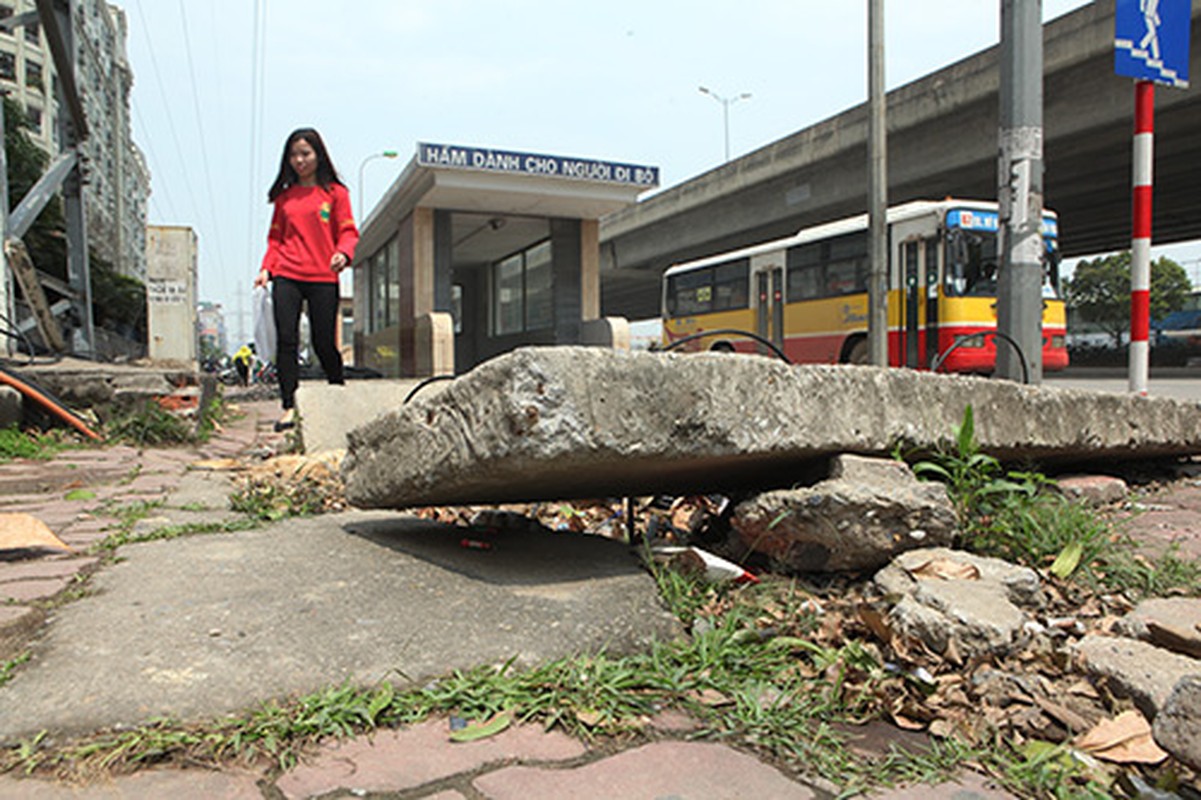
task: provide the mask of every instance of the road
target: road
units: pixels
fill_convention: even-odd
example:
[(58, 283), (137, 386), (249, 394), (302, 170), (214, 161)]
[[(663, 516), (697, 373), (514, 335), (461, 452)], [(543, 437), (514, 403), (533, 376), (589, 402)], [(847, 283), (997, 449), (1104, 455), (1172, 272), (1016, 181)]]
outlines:
[[(1070, 368), (1062, 373), (1049, 373), (1044, 376), (1044, 385), (1123, 393), (1129, 393), (1129, 382), (1126, 368), (1088, 368)], [(1152, 370), (1148, 382), (1148, 396), (1175, 398), (1201, 402), (1201, 369), (1188, 367), (1175, 368), (1160, 368)]]

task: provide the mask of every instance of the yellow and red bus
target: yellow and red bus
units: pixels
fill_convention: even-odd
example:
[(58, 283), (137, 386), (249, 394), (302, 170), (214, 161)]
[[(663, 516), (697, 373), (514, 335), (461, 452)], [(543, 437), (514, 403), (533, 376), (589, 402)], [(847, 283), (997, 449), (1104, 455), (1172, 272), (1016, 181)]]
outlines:
[[(662, 307), (664, 345), (703, 332), (733, 329), (751, 332), (777, 345), (793, 363), (867, 363), (868, 283), (870, 264), (867, 214), (808, 228), (786, 238), (672, 266), (664, 273)], [(991, 373), (995, 368), (996, 311), (999, 216), (995, 202), (948, 199), (940, 201), (916, 201), (890, 208), (887, 215), (888, 267), (888, 335), (889, 365), (953, 372)], [(1068, 365), (1065, 306), (1059, 295), (1058, 223), (1054, 211), (1043, 210), (1043, 370), (1057, 372)], [(759, 352), (765, 348), (750, 338), (724, 334), (699, 337), (682, 345), (680, 349)]]

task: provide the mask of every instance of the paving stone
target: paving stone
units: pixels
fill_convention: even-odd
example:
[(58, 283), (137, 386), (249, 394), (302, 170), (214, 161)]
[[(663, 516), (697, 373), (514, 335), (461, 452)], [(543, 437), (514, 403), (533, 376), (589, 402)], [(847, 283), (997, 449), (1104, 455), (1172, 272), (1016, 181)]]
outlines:
[(71, 577), (59, 577), (30, 580), (26, 580), (0, 584), (0, 601), (9, 602), (28, 602), (52, 597), (67, 586), (71, 581)]
[(559, 761), (577, 758), (585, 753), (584, 745), (559, 731), (546, 732), (534, 724), (514, 726), (493, 737), (465, 743), (453, 743), (448, 738), (448, 720), (435, 719), (401, 730), (379, 731), (373, 736), (325, 744), (316, 757), (288, 772), (275, 783), (286, 798), (308, 798), (341, 789), (357, 792), (398, 792), (497, 762), (510, 760)]
[(1078, 500), (1094, 507), (1098, 507), (1122, 501), (1128, 496), (1129, 491), (1126, 482), (1117, 477), (1101, 475), (1070, 475), (1057, 478), (1056, 483), (1061, 492), (1068, 497)]
[(149, 798), (170, 798), (174, 800), (262, 800), (264, 794), (256, 784), (258, 776), (250, 773), (233, 771), (219, 772), (195, 769), (191, 770), (151, 770), (113, 778), (85, 786), (71, 785), (33, 778), (16, 778), (9, 775), (0, 776), (0, 797), (28, 800), (145, 800)]
[(776, 800), (811, 800), (819, 796), (809, 787), (794, 781), (754, 757), (720, 744), (672, 741), (652, 743), (570, 770), (525, 766), (509, 767), (474, 778), (472, 785), (490, 800), (555, 800), (568, 797), (655, 798), (677, 798), (691, 800), (715, 800), (733, 798), (772, 798)]
[(97, 563), (98, 558), (45, 558), (24, 562), (0, 562), (0, 584), (16, 581), (73, 576)]

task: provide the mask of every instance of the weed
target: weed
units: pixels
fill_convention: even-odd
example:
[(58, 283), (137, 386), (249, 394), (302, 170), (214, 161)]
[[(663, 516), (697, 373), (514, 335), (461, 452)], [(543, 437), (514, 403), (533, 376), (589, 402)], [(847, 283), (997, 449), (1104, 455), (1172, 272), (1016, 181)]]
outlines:
[(215, 533), (227, 533), (257, 528), (259, 524), (257, 520), (241, 518), (224, 522), (204, 522), (167, 525), (142, 533), (134, 533), (131, 527), (123, 527), (91, 547), (91, 552), (111, 552), (126, 544), (175, 539), (185, 536)]
[(110, 439), (122, 441), (137, 447), (187, 444), (196, 440), (193, 431), (182, 417), (168, 411), (155, 401), (148, 400), (133, 409), (114, 418), (110, 423), (108, 433)]
[(50, 434), (42, 434), (24, 431), (14, 425), (0, 428), (0, 463), (19, 458), (27, 459), (50, 460), (65, 446), (61, 440)]
[(6, 685), (13, 677), (17, 668), (22, 664), (28, 661), (31, 656), (30, 651), (24, 651), (16, 656), (0, 664), (0, 686)]
[(115, 417), (108, 425), (109, 438), (124, 442), (138, 447), (204, 443), (209, 439), (226, 413), (223, 397), (218, 394), (208, 399), (204, 407), (197, 410), (196, 423), (191, 423), (183, 417), (166, 409), (155, 400), (148, 400), (126, 412)]
[(972, 407), (966, 406), (963, 422), (955, 431), (955, 445), (913, 465), (915, 475), (944, 482), (959, 514), (963, 546), (975, 552), (998, 557), (1040, 569), (1048, 569), (1061, 578), (1072, 578), (1088, 587), (1131, 592), (1135, 595), (1158, 595), (1178, 590), (1193, 594), (1201, 593), (1201, 566), (1176, 556), (1173, 550), (1153, 559), (1137, 554), (1137, 544), (1087, 507), (1052, 490), (1055, 482), (1034, 471), (1008, 471), (994, 458), (981, 452), (975, 439)]
[(249, 479), (229, 497), (231, 510), (245, 514), (258, 521), (273, 521), (287, 517), (318, 514), (325, 510), (328, 493), (322, 485), (316, 481), (305, 479), (283, 485), (270, 477)]

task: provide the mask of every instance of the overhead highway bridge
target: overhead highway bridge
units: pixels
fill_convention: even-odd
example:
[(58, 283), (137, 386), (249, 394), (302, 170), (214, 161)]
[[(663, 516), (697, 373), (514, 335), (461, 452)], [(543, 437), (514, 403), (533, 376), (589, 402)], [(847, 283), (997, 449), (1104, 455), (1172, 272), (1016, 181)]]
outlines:
[[(670, 264), (784, 236), (810, 225), (866, 212), (868, 108), (866, 102), (601, 219), (601, 313), (637, 319), (659, 315), (659, 277)], [(1134, 96), (1133, 80), (1114, 74), (1114, 0), (1099, 0), (1044, 25), (1044, 205), (1059, 212), (1062, 254), (1069, 257), (1129, 248), (1131, 233), (1131, 170)], [(997, 196), (999, 44), (887, 93), (889, 204), (948, 196), (991, 200)], [(1201, 0), (1192, 0), (1190, 89), (1157, 87), (1155, 107), (1154, 244), (1201, 239)]]

